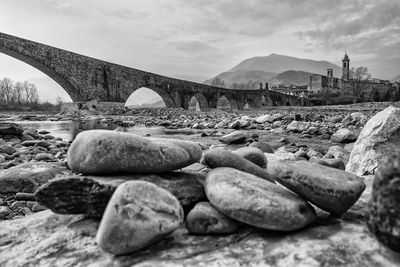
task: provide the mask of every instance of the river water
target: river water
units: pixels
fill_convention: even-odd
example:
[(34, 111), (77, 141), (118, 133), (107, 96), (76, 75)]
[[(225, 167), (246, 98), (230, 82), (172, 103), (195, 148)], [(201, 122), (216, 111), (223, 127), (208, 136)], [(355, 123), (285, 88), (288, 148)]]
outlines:
[[(112, 125), (95, 122), (66, 121), (16, 121), (17, 124), (21, 125), (24, 129), (43, 130), (50, 132), (50, 135), (61, 138), (65, 141), (69, 141), (74, 139), (77, 134), (82, 131), (93, 129), (107, 129), (112, 130), (118, 127), (117, 125)], [(164, 134), (165, 128), (161, 127), (154, 127), (134, 126), (126, 128), (127, 132), (130, 132), (138, 135), (142, 135), (149, 134), (153, 135), (158, 134), (156, 135)]]

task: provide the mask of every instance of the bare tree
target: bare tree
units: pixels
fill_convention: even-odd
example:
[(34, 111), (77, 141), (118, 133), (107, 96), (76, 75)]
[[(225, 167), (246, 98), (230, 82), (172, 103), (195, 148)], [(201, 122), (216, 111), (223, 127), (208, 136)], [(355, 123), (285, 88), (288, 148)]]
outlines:
[(15, 102), (19, 104), (22, 104), (23, 100), (23, 84), (19, 81), (15, 83), (14, 88)]
[(1, 94), (4, 102), (7, 103), (7, 104), (12, 102), (13, 96), (13, 81), (9, 78), (5, 78), (1, 80), (1, 82), (0, 89), (2, 93)]
[(211, 82), (211, 86), (220, 87), (225, 88), (226, 86), (226, 85), (225, 81), (218, 77), (216, 78), (214, 78)]
[(351, 72), (353, 76), (352, 80), (350, 81), (350, 85), (356, 102), (360, 102), (362, 100), (363, 94), (369, 79), (371, 76), (368, 71), (367, 67), (360, 66), (355, 69), (354, 66), (351, 70)]

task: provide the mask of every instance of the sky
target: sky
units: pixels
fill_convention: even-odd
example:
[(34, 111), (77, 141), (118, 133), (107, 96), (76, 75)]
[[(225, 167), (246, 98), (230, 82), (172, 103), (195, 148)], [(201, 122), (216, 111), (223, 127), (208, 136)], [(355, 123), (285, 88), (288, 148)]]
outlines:
[[(394, 0), (240, 0), (0, 0), (0, 31), (17, 36), (104, 60), (164, 75), (195, 80), (204, 80), (230, 69), (245, 59), (257, 56), (266, 56), (272, 53), (317, 60), (325, 60), (340, 65), (345, 50), (349, 54), (352, 66), (367, 66), (374, 77), (388, 79), (400, 74), (400, 0)], [(0, 53), (0, 77), (9, 77), (15, 80), (21, 80), (46, 76), (44, 74), (25, 64)]]

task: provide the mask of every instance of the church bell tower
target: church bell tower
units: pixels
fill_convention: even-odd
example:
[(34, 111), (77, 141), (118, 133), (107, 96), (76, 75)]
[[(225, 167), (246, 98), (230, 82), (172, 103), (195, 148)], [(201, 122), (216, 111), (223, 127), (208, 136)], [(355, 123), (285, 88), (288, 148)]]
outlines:
[(350, 60), (346, 52), (342, 60), (342, 80), (348, 81), (349, 79), (350, 71), (349, 64)]

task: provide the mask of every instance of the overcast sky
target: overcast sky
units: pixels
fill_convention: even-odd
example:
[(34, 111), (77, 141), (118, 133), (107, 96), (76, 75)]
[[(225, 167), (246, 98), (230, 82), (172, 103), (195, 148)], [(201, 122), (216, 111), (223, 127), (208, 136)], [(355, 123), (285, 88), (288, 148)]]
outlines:
[[(352, 66), (366, 65), (375, 77), (390, 78), (400, 74), (400, 0), (270, 0), (97, 0), (0, 0), (0, 31), (101, 59), (165, 75), (185, 75), (211, 77), (231, 68), (244, 59), (256, 56), (264, 56), (274, 53), (318, 60), (327, 60), (340, 65), (340, 61), (346, 49), (350, 57)], [(45, 75), (22, 63), (0, 54), (0, 77), (8, 76), (16, 80)]]

